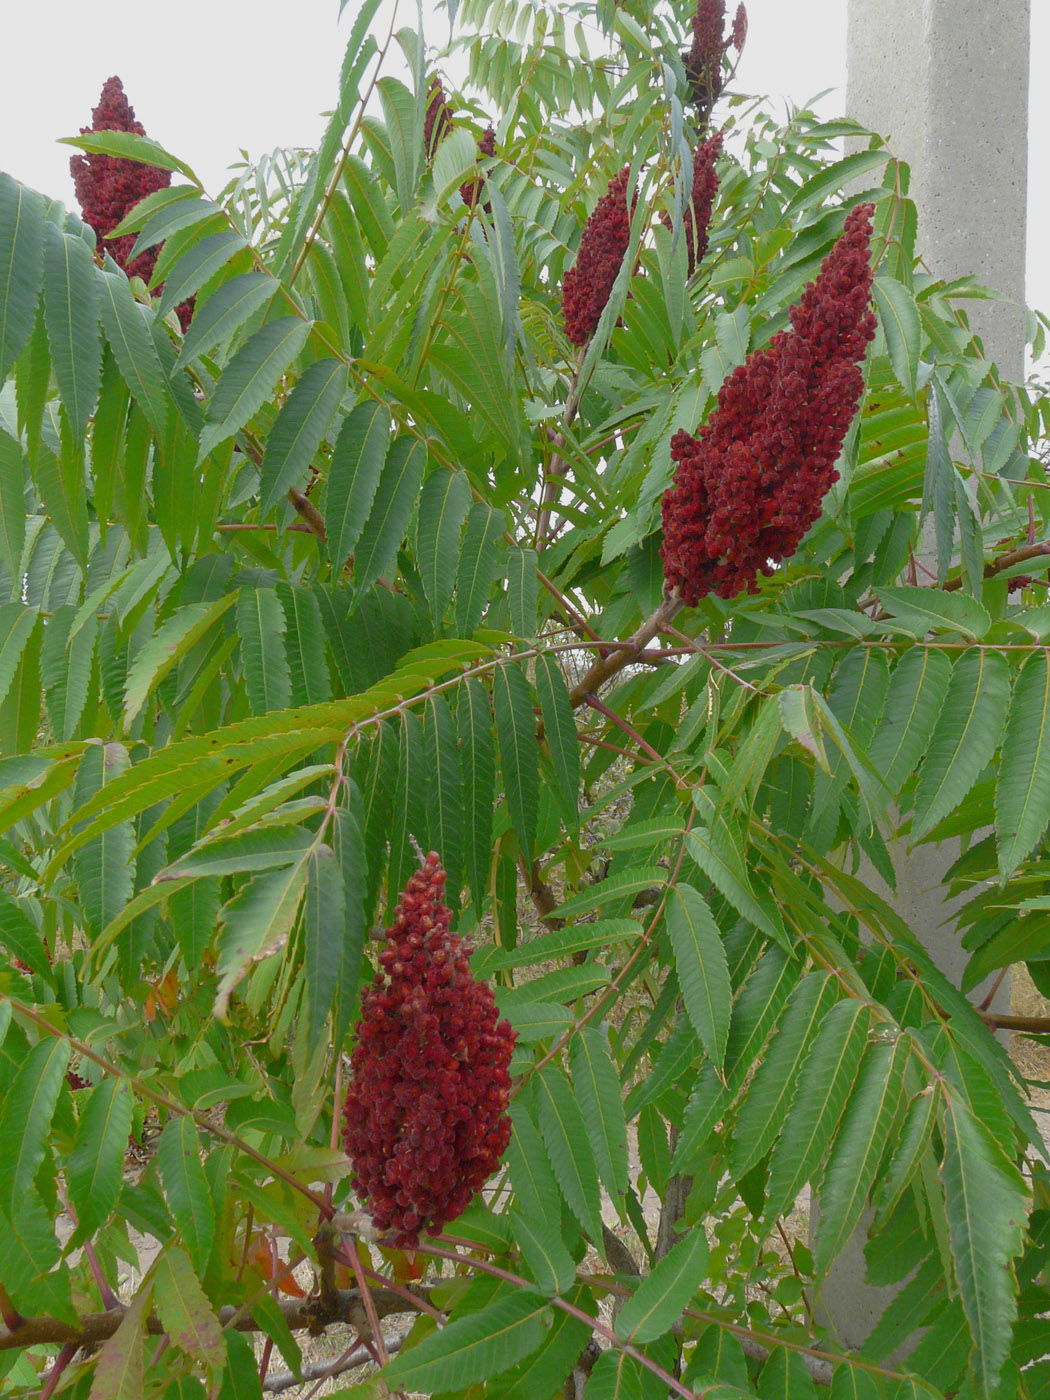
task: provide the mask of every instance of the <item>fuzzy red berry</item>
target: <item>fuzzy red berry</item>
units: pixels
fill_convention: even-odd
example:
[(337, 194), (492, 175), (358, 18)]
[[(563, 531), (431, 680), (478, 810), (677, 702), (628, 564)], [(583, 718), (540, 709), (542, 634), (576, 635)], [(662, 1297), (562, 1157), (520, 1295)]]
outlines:
[[(720, 131), (699, 144), (694, 154), (691, 202), (684, 219), (684, 235), (686, 239), (688, 275), (691, 275), (706, 253), (708, 245), (708, 230), (719, 181), (716, 166), (717, 159), (722, 150), (723, 136)], [(660, 220), (668, 227), (673, 226), (670, 217), (665, 211)]]
[(446, 99), (440, 78), (435, 75), (429, 85), (427, 95), (427, 105), (424, 118), (424, 150), (427, 161), (431, 159), (436, 148), (452, 129), (452, 113)]
[[(152, 193), (170, 185), (172, 172), (131, 159), (84, 152), (71, 158), (70, 167), (77, 199), (80, 204), (84, 220), (94, 231), (98, 240), (129, 276), (139, 276), (148, 284), (161, 249), (155, 246), (129, 261), (137, 235), (128, 234), (113, 238), (111, 233), (137, 203)], [(118, 76), (112, 76), (103, 86), (99, 104), (92, 112), (92, 127), (80, 129), (82, 135), (102, 131), (123, 131), (145, 136), (145, 129), (136, 119)], [(184, 332), (192, 316), (192, 302), (183, 302), (175, 309)]]
[(738, 54), (742, 51), (746, 38), (748, 25), (746, 10), (744, 4), (740, 3), (736, 11), (732, 27), (730, 41), (732, 46), (737, 50)]
[[(479, 173), (475, 178), (469, 179), (460, 185), (460, 194), (468, 208), (472, 208), (478, 203), (485, 184), (485, 177)], [(478, 142), (478, 159), (495, 157), (495, 130), (490, 126), (485, 131)], [(489, 205), (484, 208), (489, 212)]]
[(724, 37), (725, 15), (725, 0), (697, 0), (696, 14), (692, 21), (693, 40), (690, 49), (681, 54), (689, 85), (690, 99), (697, 108), (701, 125), (705, 124), (712, 108), (724, 88), (723, 59), (731, 45), (739, 52), (742, 48), (747, 30), (747, 17), (743, 3), (738, 6), (729, 35)]
[(872, 272), (869, 257), (872, 204), (855, 207), (846, 220), (844, 231), (790, 313), (791, 329), (779, 332), (768, 346), (754, 353), (728, 377), (719, 392), (717, 407), (696, 438), (682, 430), (671, 439), (671, 457), (677, 464), (675, 480), (663, 499), (665, 583), (691, 605), (712, 591), (727, 599), (744, 590), (756, 592), (758, 575), (771, 573), (775, 562), (790, 556), (820, 515), (824, 495), (837, 477), (835, 464), (864, 389), (859, 365), (876, 330), (871, 305)]
[[(151, 248), (129, 263), (128, 259), (135, 241), (134, 233), (111, 239), (111, 232), (134, 206), (149, 194), (171, 185), (171, 172), (126, 158), (86, 152), (71, 158), (70, 167), (76, 194), (86, 221), (114, 259), (130, 275), (140, 276), (148, 282), (159, 252)], [(119, 78), (113, 75), (103, 86), (99, 104), (92, 112), (92, 127), (81, 129), (81, 135), (102, 131), (123, 131), (145, 136), (145, 129), (136, 119)]]
[(562, 312), (566, 335), (573, 344), (581, 346), (587, 342), (597, 326), (610, 295), (629, 243), (631, 218), (634, 206), (628, 207), (626, 195), (630, 166), (626, 166), (609, 182), (607, 193), (601, 197), (585, 224), (576, 261), (563, 278)]
[(460, 1214), (496, 1167), (510, 1139), (508, 1068), (516, 1036), (506, 1021), (500, 1021), (491, 989), (471, 976), (468, 952), (450, 929), (450, 912), (443, 902), (446, 874), (433, 852), (408, 881), (380, 958), (381, 972), (364, 992), (344, 1109), (344, 1143), (354, 1169), (353, 1183), (380, 1230), (394, 1232), (398, 1245), (412, 1246), (422, 1231), (435, 1231)]

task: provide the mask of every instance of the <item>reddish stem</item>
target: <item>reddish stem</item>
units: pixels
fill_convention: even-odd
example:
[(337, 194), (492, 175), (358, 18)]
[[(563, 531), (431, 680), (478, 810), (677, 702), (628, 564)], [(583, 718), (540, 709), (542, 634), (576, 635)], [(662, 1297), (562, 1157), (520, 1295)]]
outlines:
[[(672, 1391), (686, 1400), (697, 1400), (696, 1394), (631, 1344), (620, 1340), (614, 1331), (588, 1313), (558, 1295), (547, 1299), (553, 1306), (582, 1322), (653, 1374)], [(534, 1290), (534, 1285), (521, 1277), (486, 1261), (460, 1255), (455, 1252), (425, 1242), (416, 1246), (419, 1251), (476, 1269), (519, 1287)]]

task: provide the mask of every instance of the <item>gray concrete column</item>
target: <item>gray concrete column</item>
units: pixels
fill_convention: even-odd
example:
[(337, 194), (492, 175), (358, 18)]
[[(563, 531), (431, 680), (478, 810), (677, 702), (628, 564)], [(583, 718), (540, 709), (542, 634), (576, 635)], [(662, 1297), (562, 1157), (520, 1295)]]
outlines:
[[(1017, 382), (1024, 377), (1025, 268), (1030, 0), (848, 0), (846, 113), (885, 138), (892, 153), (911, 166), (910, 192), (918, 212), (917, 249), (934, 275), (949, 280), (972, 273), (1007, 300), (965, 302), (969, 322), (1004, 379)], [(956, 904), (944, 899), (943, 876), (958, 854), (958, 842), (908, 852), (902, 845), (892, 851), (898, 888), (891, 893), (869, 867), (861, 873), (879, 894), (890, 900), (957, 986), (966, 960), (955, 925)], [(847, 1347), (859, 1346), (897, 1290), (866, 1285), (862, 1230), (836, 1263), (821, 1301), (821, 1318)], [(992, 1003), (997, 1009), (1009, 1010), (1008, 978)]]
[(1024, 329), (1030, 0), (848, 0), (846, 113), (887, 139), (891, 151), (911, 167), (911, 195), (918, 208), (918, 247), (934, 274), (949, 279), (972, 273), (1010, 301), (965, 303), (971, 325), (982, 338), (987, 357), (998, 364), (1004, 378), (1020, 382), (1024, 373)]

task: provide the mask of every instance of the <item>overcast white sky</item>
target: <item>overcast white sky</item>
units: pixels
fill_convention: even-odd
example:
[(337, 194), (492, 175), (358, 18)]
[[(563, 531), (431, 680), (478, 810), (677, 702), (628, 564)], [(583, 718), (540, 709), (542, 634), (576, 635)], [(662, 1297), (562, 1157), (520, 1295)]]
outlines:
[[(225, 184), (227, 169), (243, 146), (254, 158), (278, 145), (315, 145), (324, 126), (319, 113), (333, 105), (342, 50), (357, 4), (348, 0), (342, 22), (337, 26), (338, 0), (170, 0), (138, 0), (126, 6), (90, 4), (83, 0), (9, 4), (3, 24), (7, 60), (0, 90), (0, 169), (75, 206), (67, 167), (71, 150), (54, 142), (87, 124), (105, 78), (118, 73), (147, 132), (189, 162), (213, 192)], [(837, 89), (821, 108), (831, 116), (844, 108), (846, 0), (747, 0), (750, 32), (736, 83), (739, 88), (801, 103), (827, 87)], [(1050, 266), (1046, 231), (1050, 223), (1050, 107), (1045, 76), (1050, 69), (1050, 2), (1034, 0), (1032, 23), (1028, 269), (1028, 302), (1050, 313)], [(430, 42), (437, 47), (447, 39), (447, 20), (432, 0), (423, 0)], [(404, 22), (411, 22), (416, 4), (400, 0)], [(393, 0), (385, 0), (377, 24), (388, 14)]]

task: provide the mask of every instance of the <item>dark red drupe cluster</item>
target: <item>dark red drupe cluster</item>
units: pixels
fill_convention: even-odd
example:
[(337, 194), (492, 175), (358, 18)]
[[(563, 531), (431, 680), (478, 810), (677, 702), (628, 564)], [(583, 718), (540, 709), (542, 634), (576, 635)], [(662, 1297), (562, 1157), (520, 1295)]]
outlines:
[(739, 54), (745, 44), (748, 27), (748, 23), (746, 11), (744, 4), (740, 3), (737, 8), (731, 30), (730, 41), (731, 45)]
[[(472, 209), (478, 202), (485, 184), (485, 177), (480, 174), (474, 178), (469, 179), (460, 185), (460, 193), (465, 204)], [(494, 157), (496, 153), (495, 148), (495, 130), (490, 126), (485, 131), (478, 142), (477, 150), (479, 159)]]
[[(685, 215), (684, 230), (687, 252), (688, 274), (691, 275), (706, 253), (708, 245), (708, 233), (713, 206), (719, 182), (716, 166), (717, 159), (722, 150), (723, 136), (720, 131), (699, 144), (694, 154), (691, 204)], [(661, 221), (669, 228), (672, 223), (670, 216), (665, 212), (661, 214)]]
[(429, 85), (427, 95), (427, 105), (424, 117), (424, 150), (427, 161), (431, 159), (436, 148), (452, 129), (452, 111), (446, 99), (440, 78), (435, 75)]
[[(130, 276), (137, 276), (149, 283), (161, 248), (155, 246), (128, 261), (137, 236), (129, 233), (112, 239), (110, 233), (138, 202), (155, 191), (170, 186), (170, 171), (129, 159), (96, 153), (85, 153), (71, 157), (70, 166), (76, 195), (85, 221), (114, 260)], [(123, 131), (145, 136), (145, 131), (127, 100), (120, 77), (112, 76), (104, 83), (99, 105), (92, 111), (92, 127), (81, 129), (81, 134), (103, 131)], [(186, 329), (192, 316), (192, 302), (184, 302), (175, 309), (182, 328)]]
[[(137, 236), (131, 233), (111, 240), (109, 234), (139, 201), (155, 191), (170, 185), (172, 172), (129, 159), (94, 153), (81, 153), (71, 158), (70, 165), (76, 196), (81, 206), (84, 219), (117, 263), (132, 276), (139, 276), (148, 282), (159, 254), (156, 248), (149, 249), (129, 263), (128, 259)], [(145, 131), (128, 102), (120, 78), (113, 75), (104, 83), (99, 104), (92, 112), (92, 127), (80, 129), (82, 135), (102, 131), (130, 132), (144, 136)]]
[(869, 258), (872, 204), (855, 207), (816, 277), (790, 312), (791, 329), (779, 332), (768, 346), (754, 353), (728, 377), (719, 392), (717, 408), (695, 438), (681, 429), (671, 440), (671, 457), (677, 464), (675, 480), (663, 498), (664, 579), (690, 606), (712, 591), (728, 599), (745, 589), (754, 593), (758, 575), (771, 573), (774, 562), (790, 556), (820, 514), (822, 499), (837, 476), (835, 464), (862, 395), (863, 381), (859, 365), (877, 328), (871, 306), (872, 273)]
[(585, 224), (576, 261), (563, 278), (562, 308), (565, 331), (570, 341), (577, 346), (584, 346), (597, 327), (628, 247), (632, 210), (628, 209), (626, 194), (630, 167), (626, 166), (609, 182), (607, 193), (601, 197)]
[(496, 1167), (510, 1137), (508, 1068), (516, 1036), (506, 1021), (500, 1021), (491, 989), (471, 976), (468, 952), (450, 929), (450, 912), (443, 902), (446, 875), (436, 854), (430, 853), (408, 882), (380, 957), (381, 972), (364, 993), (344, 1110), (344, 1143), (354, 1169), (353, 1183), (380, 1230), (395, 1232), (399, 1245), (411, 1246), (423, 1230), (437, 1230), (460, 1214)]
[(681, 55), (690, 88), (690, 99), (697, 108), (701, 124), (705, 123), (724, 86), (723, 59), (730, 47), (741, 50), (747, 34), (747, 16), (743, 3), (739, 4), (728, 36), (724, 36), (725, 14), (725, 0), (698, 0), (696, 14), (692, 21), (693, 38), (691, 47)]

